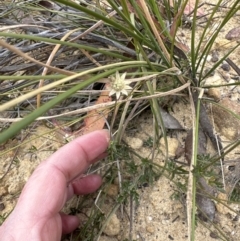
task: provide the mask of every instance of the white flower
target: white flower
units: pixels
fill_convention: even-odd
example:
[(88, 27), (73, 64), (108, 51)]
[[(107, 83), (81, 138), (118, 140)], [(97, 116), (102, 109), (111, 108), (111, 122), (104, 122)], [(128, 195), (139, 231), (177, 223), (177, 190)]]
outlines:
[(119, 99), (120, 95), (122, 94), (127, 96), (128, 94), (128, 90), (131, 90), (132, 88), (132, 87), (128, 85), (132, 82), (130, 81), (125, 80), (126, 74), (126, 72), (124, 73), (120, 76), (119, 72), (117, 70), (115, 77), (111, 77), (110, 90), (109, 96), (116, 94), (116, 98)]

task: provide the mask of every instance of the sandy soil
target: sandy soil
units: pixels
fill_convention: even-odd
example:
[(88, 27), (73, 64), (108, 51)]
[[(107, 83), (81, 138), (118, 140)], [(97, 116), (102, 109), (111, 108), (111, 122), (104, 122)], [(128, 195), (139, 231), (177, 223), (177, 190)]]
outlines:
[[(129, 232), (129, 223), (125, 217), (122, 221), (120, 211), (114, 215), (100, 240), (119, 241), (129, 238), (130, 231), (134, 240), (144, 241), (153, 240), (159, 241), (172, 240), (182, 241), (188, 240), (186, 204), (184, 200), (177, 200), (172, 197), (176, 192), (175, 184), (167, 178), (163, 176), (153, 184), (153, 186), (143, 187), (138, 190), (139, 194), (139, 204), (134, 206), (133, 219), (133, 226)], [(0, 177), (5, 177), (1, 180), (0, 187), (0, 215), (4, 216), (12, 210), (25, 183), (37, 165), (64, 144), (64, 139), (55, 138), (50, 129), (39, 125), (31, 134), (27, 140), (33, 139), (20, 147), (17, 156), (14, 155), (15, 151), (9, 151), (1, 157)], [(213, 224), (207, 223), (198, 223), (196, 230), (196, 241), (205, 240), (205, 241), (220, 240), (215, 233), (214, 224), (223, 232), (229, 240), (240, 240), (240, 222), (238, 216), (240, 209), (239, 204), (228, 204), (236, 213), (215, 202), (217, 208), (216, 217)], [(220, 112), (209, 105), (208, 108), (211, 119), (216, 120), (215, 127), (221, 138), (225, 147), (230, 142), (239, 138), (240, 130), (239, 132), (240, 123), (225, 113)], [(143, 146), (143, 142), (153, 135), (152, 117), (145, 113), (137, 120), (136, 125), (137, 130), (134, 136), (126, 134), (125, 139), (131, 147), (138, 151), (141, 156), (148, 157), (151, 150)], [(222, 103), (229, 108), (238, 110), (240, 95), (240, 87), (237, 86), (233, 87), (225, 87), (219, 88), (220, 92), (216, 94)], [(191, 117), (190, 106), (180, 100), (174, 104), (172, 114), (182, 125), (187, 130), (191, 128)], [(234, 17), (220, 33), (218, 38), (214, 46), (214, 50), (219, 52), (220, 57), (234, 44), (224, 38), (227, 32), (235, 26), (239, 26), (239, 17)], [(237, 75), (232, 68), (229, 72), (219, 68), (214, 75), (206, 79), (206, 84), (221, 84), (229, 82), (233, 82), (232, 76)], [(169, 137), (169, 148), (174, 157), (177, 151), (178, 146), (183, 147), (186, 136), (186, 131), (174, 131)], [(181, 41), (189, 45), (190, 39), (190, 34), (188, 29), (183, 29), (181, 33)], [(237, 66), (240, 66), (240, 50), (239, 48), (229, 57), (234, 61)], [(226, 156), (226, 161), (231, 160), (239, 159), (240, 148)], [(160, 165), (164, 164), (164, 157), (159, 152), (154, 161)], [(5, 151), (21, 142), (18, 140), (14, 140), (5, 146)], [(210, 141), (208, 141), (208, 151), (211, 155), (213, 152)], [(223, 167), (227, 176), (229, 172), (228, 164)], [(182, 156), (177, 160), (186, 163), (184, 156)], [(202, 9), (206, 12), (209, 7), (206, 3)], [(214, 63), (210, 61), (206, 64), (211, 66)], [(202, 32), (200, 26), (197, 31)], [(4, 153), (3, 149), (0, 153)]]

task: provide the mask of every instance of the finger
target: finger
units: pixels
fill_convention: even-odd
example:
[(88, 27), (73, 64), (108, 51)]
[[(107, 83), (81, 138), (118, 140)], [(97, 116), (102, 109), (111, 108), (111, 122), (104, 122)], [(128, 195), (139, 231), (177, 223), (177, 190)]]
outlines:
[(63, 173), (66, 178), (67, 182), (73, 180), (78, 174), (82, 172), (100, 155), (104, 153), (108, 146), (109, 138), (109, 132), (105, 130), (100, 131), (96, 131), (76, 139), (63, 147), (58, 151), (51, 156), (48, 161), (49, 165), (53, 165), (54, 166)]
[(74, 194), (81, 195), (83, 195), (95, 192), (100, 187), (102, 183), (102, 179), (101, 176), (94, 174), (93, 175), (89, 175), (82, 178), (79, 178), (75, 180), (69, 185), (68, 190), (68, 195), (67, 200), (71, 199)]
[(62, 226), (62, 233), (64, 234), (71, 233), (73, 231), (79, 226), (80, 222), (79, 218), (77, 216), (69, 215), (68, 215), (61, 213), (60, 216), (61, 214)]
[(107, 152), (103, 152), (105, 153), (100, 154), (98, 157), (93, 160), (92, 159), (92, 163), (98, 162), (100, 160), (106, 157), (107, 156)]
[(101, 176), (94, 174), (92, 175), (86, 176), (86, 177), (75, 180), (72, 184), (73, 189), (75, 194), (79, 195), (83, 195), (91, 193), (96, 191), (100, 187), (102, 183), (102, 179)]
[(67, 200), (67, 182), (72, 179), (87, 168), (92, 161), (102, 154), (106, 149), (108, 145), (108, 132), (103, 130), (101, 131), (97, 131), (78, 138), (61, 148), (46, 161), (41, 164), (34, 172), (25, 186), (21, 195), (17, 206), (26, 216), (27, 212), (31, 216), (33, 212), (37, 216), (45, 216), (49, 214), (53, 215), (55, 213), (59, 212)]
[[(98, 162), (100, 160), (106, 157), (107, 156), (107, 152), (103, 152), (105, 153), (100, 154), (98, 157), (93, 160), (92, 159), (92, 163)], [(83, 175), (82, 171), (81, 174), (80, 172), (78, 176), (77, 176), (72, 180), (67, 183), (70, 183), (78, 178), (83, 176)], [(95, 168), (94, 170), (96, 170)]]

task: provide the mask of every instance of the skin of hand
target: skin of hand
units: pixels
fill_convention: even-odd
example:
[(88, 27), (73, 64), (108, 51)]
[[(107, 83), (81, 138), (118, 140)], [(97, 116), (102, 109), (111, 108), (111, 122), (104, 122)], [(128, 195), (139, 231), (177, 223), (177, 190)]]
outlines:
[(102, 180), (100, 176), (96, 175), (90, 175), (83, 177), (79, 177), (91, 164), (106, 156), (106, 152), (109, 142), (109, 133), (105, 130), (101, 130), (79, 137), (62, 147), (45, 161), (40, 164), (33, 173), (26, 184), (18, 200), (16, 207), (5, 221), (0, 228), (0, 241), (59, 241), (63, 233), (67, 233), (71, 232), (79, 226), (80, 220), (75, 216), (67, 215), (60, 212), (66, 202), (75, 194), (84, 195), (95, 191), (100, 187)]

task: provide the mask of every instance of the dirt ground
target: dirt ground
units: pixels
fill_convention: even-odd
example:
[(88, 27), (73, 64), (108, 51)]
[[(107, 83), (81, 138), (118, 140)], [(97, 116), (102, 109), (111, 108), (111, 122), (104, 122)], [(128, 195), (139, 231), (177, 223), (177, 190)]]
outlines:
[[(133, 226), (129, 232), (129, 222), (125, 219), (122, 220), (121, 216), (118, 212), (114, 215), (100, 240), (103, 241), (121, 241), (128, 238), (131, 231), (133, 240), (146, 241), (162, 241), (170, 240), (183, 241), (188, 240), (186, 204), (179, 201), (173, 198), (176, 188), (174, 184), (167, 178), (163, 176), (151, 186), (143, 187), (138, 190), (139, 194), (139, 204), (134, 206), (133, 219)], [(24, 185), (37, 165), (62, 146), (65, 141), (55, 137), (47, 127), (39, 125), (28, 138), (33, 140), (20, 147), (17, 156), (14, 155), (15, 151), (11, 151), (1, 156), (0, 176), (1, 180), (0, 185), (0, 215), (3, 216), (11, 212)], [(240, 207), (239, 203), (233, 204), (228, 204), (232, 209), (232, 211), (219, 203), (215, 202), (216, 208), (216, 217), (213, 224), (207, 223), (198, 223), (195, 234), (195, 241), (206, 240), (204, 241), (221, 240), (215, 233), (215, 226), (225, 233), (227, 239), (235, 241), (240, 240), (240, 224), (239, 215)], [(219, 134), (224, 146), (240, 137), (240, 121), (236, 121), (233, 117), (225, 112), (218, 110), (213, 106), (207, 105), (210, 118), (214, 123), (215, 130)], [(126, 133), (125, 139), (130, 146), (139, 152), (142, 157), (148, 157), (151, 150), (143, 146), (143, 142), (147, 140), (153, 133), (153, 125), (151, 116), (146, 112), (137, 120), (136, 125), (137, 130), (134, 136)], [(221, 104), (230, 109), (235, 111), (240, 114), (239, 104), (240, 100), (240, 86), (229, 86), (223, 87), (206, 95), (207, 98), (219, 98)], [(240, 22), (239, 16), (235, 16), (220, 33), (218, 38), (215, 43), (214, 48), (215, 51), (208, 59), (207, 65), (213, 65), (213, 58), (216, 52), (221, 56), (232, 46), (235, 44), (225, 38), (226, 34), (234, 27), (239, 26)], [(190, 105), (178, 100), (174, 105), (170, 114), (175, 117), (186, 130), (190, 130), (192, 123)], [(234, 83), (234, 76), (238, 76), (232, 68), (225, 70), (221, 67), (215, 71), (214, 75), (206, 79), (206, 85), (211, 84), (219, 84)], [(174, 131), (173, 134), (169, 134), (169, 151), (174, 158), (176, 154), (178, 147), (184, 147), (187, 131)], [(226, 163), (223, 168), (226, 175), (230, 174), (228, 161), (239, 159), (240, 148), (237, 148), (225, 157)], [(182, 29), (181, 36), (181, 41), (190, 46), (190, 34), (189, 29)], [(240, 66), (240, 47), (228, 57), (238, 66)], [(19, 143), (19, 140), (14, 140), (5, 146), (5, 150), (1, 150), (2, 155), (6, 149), (7, 150)], [(162, 166), (164, 161), (164, 156), (158, 155), (154, 161)], [(214, 152), (209, 139), (208, 142), (208, 151), (211, 155)], [(204, 4), (202, 9), (206, 12), (210, 5)], [(177, 160), (186, 163), (184, 155)], [(223, 200), (227, 197), (219, 193)], [(201, 28), (197, 29), (201, 33)], [(235, 164), (238, 169), (238, 164)]]

